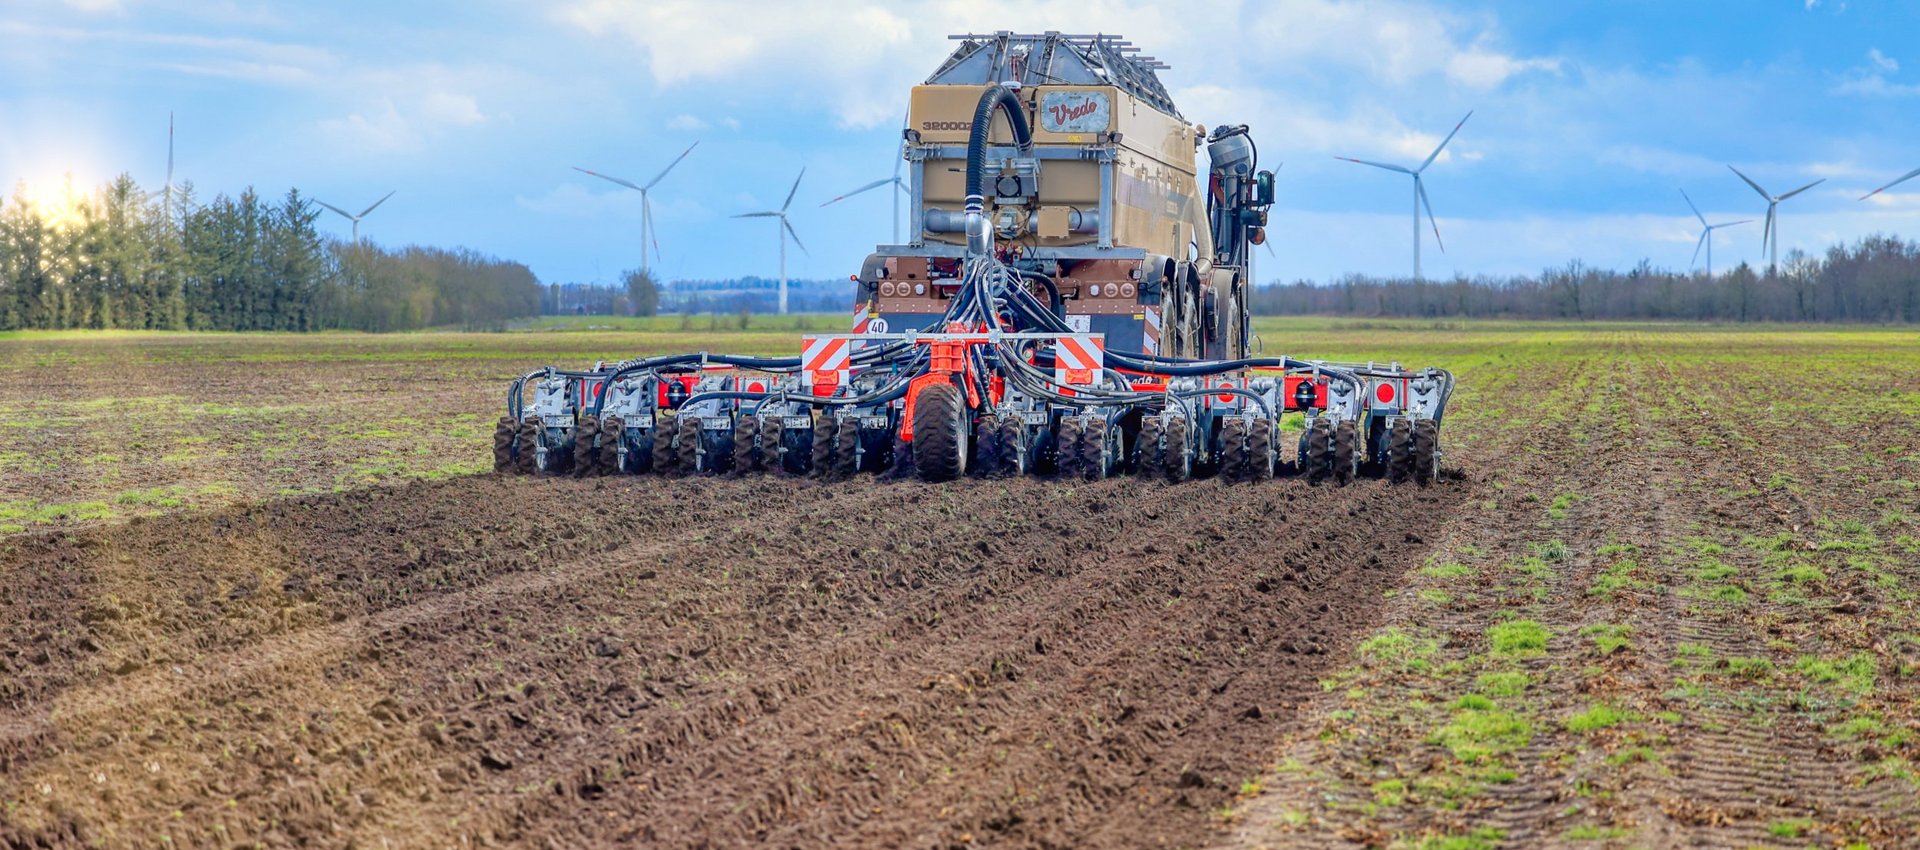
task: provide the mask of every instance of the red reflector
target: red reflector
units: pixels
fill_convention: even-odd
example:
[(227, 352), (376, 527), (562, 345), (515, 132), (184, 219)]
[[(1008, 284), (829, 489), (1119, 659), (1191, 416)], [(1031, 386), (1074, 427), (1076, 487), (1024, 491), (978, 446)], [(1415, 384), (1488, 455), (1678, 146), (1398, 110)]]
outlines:
[(749, 384), (749, 391), (757, 393), (765, 391), (765, 386), (762, 382), (756, 381)]
[(1376, 396), (1380, 404), (1387, 404), (1392, 403), (1395, 397), (1395, 391), (1393, 385), (1389, 382), (1383, 382), (1378, 385)]

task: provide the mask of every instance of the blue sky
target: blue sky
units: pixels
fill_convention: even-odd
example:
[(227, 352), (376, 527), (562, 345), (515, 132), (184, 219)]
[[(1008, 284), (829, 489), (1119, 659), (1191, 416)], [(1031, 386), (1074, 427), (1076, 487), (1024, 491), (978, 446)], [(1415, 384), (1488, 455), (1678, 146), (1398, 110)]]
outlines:
[[(789, 257), (794, 277), (842, 277), (889, 234), (889, 203), (879, 190), (824, 210), (820, 202), (890, 172), (906, 93), (946, 56), (950, 31), (1053, 29), (1121, 33), (1174, 66), (1162, 76), (1190, 120), (1252, 125), (1266, 165), (1284, 161), (1272, 231), (1278, 258), (1262, 259), (1261, 279), (1328, 279), (1343, 273), (1405, 274), (1410, 268), (1409, 188), (1405, 177), (1333, 160), (1334, 155), (1417, 163), (1469, 108), (1476, 114), (1427, 177), (1447, 253), (1425, 242), (1427, 275), (1530, 272), (1578, 258), (1592, 265), (1686, 267), (1698, 231), (1677, 190), (1685, 188), (1714, 221), (1761, 217), (1765, 203), (1725, 168), (1731, 162), (1776, 193), (1824, 176), (1828, 182), (1783, 206), (1782, 248), (1816, 248), (1876, 231), (1920, 237), (1920, 179), (1866, 204), (1857, 197), (1920, 163), (1920, 4), (1884, 0), (1637, 0), (1471, 3), (1430, 0), (1136, 3), (1105, 0), (882, 2), (603, 0), (272, 3), (243, 0), (0, 0), (0, 180), (44, 193), (68, 173), (88, 187), (125, 170), (152, 188), (164, 181), (167, 112), (178, 117), (178, 175), (205, 196), (253, 186), (274, 195), (289, 187), (352, 210), (398, 191), (362, 228), (380, 242), (462, 245), (527, 262), (544, 281), (605, 280), (638, 263), (639, 195), (570, 170), (575, 164), (643, 181), (696, 139), (701, 145), (654, 194), (666, 277), (772, 275), (777, 251), (770, 223), (727, 216), (776, 205), (804, 166), (794, 223), (810, 252)], [(1760, 257), (1757, 223), (1716, 234), (1716, 266)], [(322, 225), (344, 237), (348, 223), (329, 213)]]

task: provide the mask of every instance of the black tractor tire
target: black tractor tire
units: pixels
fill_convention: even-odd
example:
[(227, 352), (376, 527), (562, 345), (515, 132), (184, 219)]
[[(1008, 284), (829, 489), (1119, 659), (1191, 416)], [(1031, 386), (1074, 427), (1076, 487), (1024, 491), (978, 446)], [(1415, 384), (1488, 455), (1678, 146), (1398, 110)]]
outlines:
[(1394, 420), (1389, 429), (1387, 444), (1387, 477), (1390, 482), (1402, 482), (1412, 479), (1415, 461), (1412, 455), (1412, 429), (1410, 421), (1402, 418)]
[(652, 469), (663, 475), (676, 475), (682, 472), (679, 466), (679, 453), (675, 450), (678, 416), (661, 415), (656, 417), (656, 426), (653, 430), (652, 459)]
[[(603, 449), (611, 473), (632, 474), (646, 471), (643, 461), (650, 465), (650, 453), (642, 454), (636, 447), (634, 440), (628, 435), (624, 418), (617, 416), (608, 416), (603, 419), (601, 425)], [(619, 450), (623, 445), (627, 450), (623, 455)]]
[(1160, 477), (1164, 470), (1163, 422), (1159, 416), (1150, 415), (1143, 419), (1135, 443), (1135, 462), (1137, 474), (1144, 478)]
[(914, 402), (912, 453), (914, 467), (920, 480), (934, 482), (953, 480), (964, 474), (968, 452), (968, 426), (966, 405), (958, 387), (948, 383), (934, 383), (921, 390)]
[(1240, 416), (1230, 416), (1222, 421), (1220, 436), (1220, 455), (1221, 461), (1218, 474), (1223, 481), (1232, 482), (1241, 480), (1246, 473), (1248, 456), (1248, 422)]
[(1357, 466), (1360, 443), (1357, 424), (1351, 421), (1341, 421), (1335, 427), (1333, 459), (1334, 465), (1334, 475), (1339, 484), (1347, 484), (1353, 480)]
[(1010, 416), (999, 420), (998, 427), (997, 474), (1007, 477), (1016, 477), (1024, 475), (1028, 471), (1030, 459), (1028, 432), (1023, 420), (1017, 416)]
[(861, 459), (860, 446), (860, 428), (857, 418), (849, 417), (840, 420), (837, 427), (834, 450), (834, 473), (836, 477), (849, 478), (859, 471)]
[(1317, 483), (1325, 480), (1333, 475), (1333, 445), (1334, 429), (1331, 420), (1323, 416), (1314, 418), (1310, 423), (1304, 435), (1305, 446), (1303, 465), (1310, 481)]
[(1054, 437), (1056, 474), (1062, 478), (1078, 478), (1081, 474), (1080, 444), (1083, 428), (1080, 416), (1064, 416), (1059, 420)]
[(1110, 470), (1112, 460), (1109, 427), (1105, 417), (1098, 415), (1090, 415), (1084, 418), (1078, 455), (1081, 474), (1087, 481), (1097, 481), (1106, 478)]
[(733, 457), (732, 472), (736, 475), (742, 475), (761, 470), (762, 466), (758, 436), (760, 420), (757, 416), (740, 415), (736, 418), (733, 436)]
[(986, 413), (977, 420), (979, 438), (975, 445), (975, 456), (972, 467), (973, 474), (978, 477), (990, 477), (999, 476), (1001, 469), (1001, 435), (999, 427), (999, 418), (996, 414)]
[(676, 437), (675, 441), (676, 471), (682, 475), (691, 475), (704, 471), (701, 467), (701, 447), (703, 424), (699, 415), (681, 415), (676, 417)]
[(1411, 440), (1412, 448), (1413, 474), (1416, 480), (1423, 486), (1437, 481), (1439, 477), (1439, 426), (1435, 420), (1423, 419), (1413, 423)]
[(1190, 436), (1191, 421), (1183, 416), (1170, 419), (1165, 428), (1165, 447), (1163, 455), (1163, 464), (1166, 478), (1169, 483), (1181, 483), (1191, 479), (1193, 470), (1193, 454)]
[(837, 421), (830, 410), (824, 409), (816, 413), (812, 432), (810, 466), (812, 476), (823, 478), (828, 477), (833, 473), (835, 456)]
[(1247, 439), (1247, 457), (1246, 478), (1256, 482), (1267, 481), (1273, 479), (1276, 471), (1275, 424), (1272, 420), (1262, 418), (1253, 421), (1249, 427)]

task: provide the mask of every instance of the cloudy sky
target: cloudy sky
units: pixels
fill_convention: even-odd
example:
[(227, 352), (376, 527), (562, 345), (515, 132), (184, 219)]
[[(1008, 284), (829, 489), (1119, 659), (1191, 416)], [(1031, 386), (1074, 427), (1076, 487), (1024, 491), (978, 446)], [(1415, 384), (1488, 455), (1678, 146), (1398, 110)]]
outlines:
[[(1189, 120), (1252, 125), (1267, 167), (1283, 161), (1273, 233), (1278, 260), (1265, 260), (1260, 276), (1324, 280), (1349, 271), (1402, 275), (1410, 269), (1409, 187), (1405, 177), (1334, 160), (1336, 154), (1417, 164), (1468, 109), (1476, 114), (1427, 178), (1447, 253), (1426, 242), (1428, 275), (1530, 272), (1578, 258), (1595, 265), (1686, 267), (1698, 231), (1678, 192), (1684, 187), (1714, 220), (1761, 217), (1765, 203), (1725, 168), (1731, 162), (1776, 193), (1822, 177), (1828, 181), (1783, 207), (1783, 246), (1813, 249), (1875, 231), (1920, 237), (1920, 179), (1866, 204), (1856, 198), (1920, 162), (1920, 4), (1898, 0), (1574, 0), (1468, 3), (1451, 0), (1119, 2), (1115, 0), (751, 1), (724, 0), (340, 0), (298, 3), (245, 0), (0, 0), (0, 180), (43, 192), (67, 175), (87, 187), (125, 171), (152, 188), (164, 183), (167, 112), (178, 116), (178, 177), (206, 196), (253, 186), (275, 196), (289, 187), (352, 210), (398, 190), (362, 227), (380, 242), (462, 245), (527, 262), (544, 281), (605, 280), (638, 263), (639, 195), (570, 170), (576, 165), (644, 181), (694, 141), (700, 145), (655, 192), (663, 273), (672, 278), (773, 273), (777, 249), (770, 223), (727, 216), (777, 205), (803, 166), (794, 224), (811, 252), (789, 260), (795, 277), (844, 276), (889, 232), (890, 205), (879, 191), (821, 210), (823, 200), (890, 172), (906, 93), (948, 53), (947, 33), (1003, 29), (1119, 32), (1172, 65), (1162, 76)], [(1715, 264), (1759, 257), (1758, 224), (1720, 232)], [(348, 223), (330, 213), (323, 225), (344, 237)]]

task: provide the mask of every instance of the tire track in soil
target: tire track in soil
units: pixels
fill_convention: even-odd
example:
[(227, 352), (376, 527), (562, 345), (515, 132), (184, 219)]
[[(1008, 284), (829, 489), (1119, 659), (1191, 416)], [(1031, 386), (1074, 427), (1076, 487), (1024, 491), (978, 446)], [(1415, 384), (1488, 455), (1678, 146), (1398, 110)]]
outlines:
[[(1896, 846), (1920, 833), (1920, 813), (1914, 810), (1911, 791), (1888, 779), (1866, 786), (1837, 780), (1854, 775), (1857, 767), (1824, 744), (1825, 731), (1798, 712), (1779, 710), (1758, 718), (1754, 711), (1719, 703), (1679, 706), (1689, 711), (1684, 734), (1674, 736), (1671, 777), (1657, 789), (1638, 789), (1648, 837), (1672, 846), (1705, 842), (1728, 846), (1782, 846), (1769, 827), (1775, 821), (1806, 817), (1824, 825), (1845, 825), (1850, 836), (1869, 838), (1876, 846)], [(1763, 538), (1785, 533), (1795, 538), (1813, 525), (1814, 511), (1798, 493), (1769, 486), (1758, 461), (1778, 454), (1744, 451), (1709, 423), (1726, 423), (1728, 417), (1715, 417), (1693, 393), (1672, 393), (1692, 411), (1678, 445), (1679, 473), (1695, 480), (1746, 482), (1749, 486), (1696, 495), (1712, 502), (1697, 509), (1708, 516), (1706, 527), (1724, 534)], [(1743, 604), (1750, 612), (1742, 622), (1728, 620), (1736, 613), (1717, 615), (1672, 592), (1660, 596), (1661, 631), (1672, 641), (1706, 645), (1716, 659), (1770, 657), (1773, 635), (1760, 631), (1761, 621), (1791, 620), (1794, 614), (1756, 596)], [(1729, 546), (1716, 557), (1738, 565), (1740, 576), (1760, 574), (1760, 557), (1742, 547)], [(1684, 386), (1669, 364), (1651, 357), (1666, 387)], [(1700, 437), (1720, 437), (1717, 450), (1700, 446)], [(1669, 529), (1664, 539), (1681, 540), (1680, 529)]]
[[(503, 732), (511, 727), (536, 728), (544, 725), (544, 718), (541, 723), (528, 722), (525, 713), (540, 717), (542, 699), (552, 699), (553, 714), (564, 715), (571, 711), (581, 720), (593, 722), (596, 714), (618, 716), (623, 713), (631, 715), (646, 708), (635, 704), (648, 701), (633, 688), (619, 681), (609, 684), (590, 670), (586, 674), (572, 675), (565, 669), (568, 664), (578, 664), (578, 646), (564, 651), (515, 660), (508, 671), (492, 677), (492, 681), (483, 681), (484, 677), (460, 681), (459, 671), (471, 670), (473, 657), (457, 658), (453, 656), (471, 656), (472, 644), (446, 645), (475, 637), (465, 633), (476, 629), (472, 622), (464, 622), (449, 630), (444, 624), (434, 628), (431, 623), (434, 617), (421, 612), (417, 617), (395, 613), (385, 625), (397, 627), (398, 637), (390, 636), (398, 646), (380, 646), (379, 639), (366, 641), (377, 648), (372, 657), (364, 657), (326, 667), (319, 687), (303, 689), (312, 696), (323, 697), (327, 693), (341, 692), (365, 699), (385, 693), (357, 717), (344, 710), (336, 710), (327, 717), (314, 717), (315, 728), (331, 726), (343, 727), (359, 725), (380, 731), (329, 732), (324, 730), (319, 735), (322, 744), (333, 744), (331, 752), (324, 746), (313, 746), (310, 740), (305, 751), (314, 758), (306, 765), (301, 765), (297, 752), (290, 759), (283, 754), (261, 771), (263, 778), (269, 775), (288, 791), (275, 793), (264, 800), (245, 795), (237, 807), (239, 812), (231, 817), (211, 816), (202, 811), (193, 811), (194, 817), (204, 825), (210, 825), (209, 833), (227, 836), (246, 834), (254, 819), (264, 814), (283, 822), (269, 838), (285, 840), (319, 841), (323, 844), (335, 843), (341, 833), (331, 831), (335, 825), (318, 822), (347, 816), (350, 821), (357, 815), (360, 823), (377, 832), (380, 825), (399, 826), (401, 835), (413, 834), (405, 830), (408, 820), (407, 816), (383, 816), (375, 809), (381, 809), (384, 795), (389, 808), (398, 798), (395, 786), (409, 793), (419, 790), (424, 802), (434, 800), (434, 791), (408, 787), (408, 781), (421, 771), (406, 771), (396, 766), (416, 762), (427, 765), (438, 765), (430, 772), (439, 775), (440, 800), (453, 801), (447, 806), (453, 811), (469, 810), (469, 814), (484, 814), (473, 812), (473, 795), (484, 789), (473, 786), (494, 786), (498, 791), (511, 792), (509, 788), (498, 788), (507, 777), (486, 777), (493, 781), (483, 782), (471, 763), (473, 749), (483, 749), (481, 760), (493, 759), (498, 772), (520, 780), (529, 779), (528, 773), (543, 773), (551, 785), (577, 790), (592, 788), (592, 782), (571, 784), (554, 781), (550, 777), (567, 775), (570, 780), (582, 774), (581, 764), (592, 765), (596, 763), (593, 736), (574, 736), (575, 741), (585, 740), (590, 743), (574, 750), (550, 746), (567, 741), (567, 736), (552, 734), (550, 729), (543, 734), (538, 731), (519, 740), (503, 739)], [(830, 635), (837, 622), (830, 618), (813, 625), (810, 634), (801, 634), (809, 630), (790, 610), (771, 617), (760, 616), (756, 625), (784, 627), (795, 632), (795, 637), (770, 651), (764, 635), (757, 635), (742, 643), (750, 642), (756, 645), (744, 647), (727, 647), (720, 636), (704, 639), (705, 647), (692, 645), (700, 641), (688, 641), (682, 628), (679, 643), (664, 639), (659, 643), (673, 647), (662, 657), (674, 659), (669, 667), (693, 669), (676, 669), (673, 673), (651, 679), (638, 679), (650, 693), (663, 685), (677, 694), (701, 701), (721, 719), (743, 703), (734, 701), (734, 695), (710, 690), (702, 692), (698, 685), (688, 687), (686, 673), (698, 673), (728, 672), (724, 666), (729, 656), (751, 662), (764, 659), (759, 667), (742, 667), (731, 672), (741, 681), (756, 682), (751, 699), (765, 702), (757, 711), (778, 711), (782, 690), (798, 695), (803, 694), (816, 685), (803, 674), (796, 676), (791, 672), (795, 658), (812, 654), (812, 646), (803, 643), (806, 638), (818, 639)], [(604, 588), (594, 588), (594, 579), (616, 574), (620, 566), (658, 554), (658, 548), (648, 547), (630, 552), (624, 551), (605, 559), (610, 562), (603, 568), (571, 571), (566, 579), (532, 579), (517, 580), (511, 585), (499, 588), (497, 593), (482, 594), (489, 603), (500, 604), (499, 608), (489, 609), (486, 613), (497, 623), (504, 612), (508, 609), (532, 620), (556, 613), (542, 600), (537, 599), (533, 591), (565, 590), (578, 602), (582, 596), (591, 597), (600, 596)], [(962, 565), (957, 559), (936, 557), (933, 563), (920, 568), (882, 569), (868, 587), (854, 586), (847, 588), (848, 599), (869, 606), (890, 596), (912, 596), (918, 594), (920, 587), (935, 586)], [(1053, 495), (1058, 493), (1058, 484), (1043, 482), (1016, 482), (1014, 487), (1005, 488), (1007, 495), (997, 503), (987, 499), (987, 506), (994, 507), (1004, 515), (1022, 510), (1031, 511), (1033, 505), (1042, 501), (1042, 494)], [(1076, 545), (1067, 534), (1060, 533), (1070, 530), (1065, 527), (1047, 527), (1045, 518), (1036, 521), (1029, 517), (1024, 521), (1030, 535), (1041, 535), (1041, 542), (1050, 541), (1054, 544), (1044, 556), (1031, 558), (1025, 571), (1032, 575), (1044, 560), (1060, 556), (1063, 551)], [(866, 497), (859, 499), (854, 508), (872, 511), (884, 517), (887, 508), (904, 501), (917, 502), (925, 498), (925, 494), (910, 488), (893, 488), (877, 487), (868, 489)], [(558, 680), (543, 694), (512, 694), (510, 688), (504, 695), (498, 686), (530, 670), (558, 671)], [(1018, 571), (958, 585), (952, 596), (971, 596), (970, 603), (992, 607), (996, 595), (1006, 589), (995, 585), (995, 581), (1021, 577)], [(286, 686), (263, 685), (260, 689), (250, 690), (238, 682), (229, 682), (223, 687), (230, 692), (224, 705), (229, 706), (242, 704), (242, 699), (259, 699), (271, 704), (276, 696), (296, 689)], [(724, 729), (724, 724), (713, 724), (677, 717), (663, 719), (659, 725), (678, 730), (675, 734), (683, 741), (701, 739), (703, 730), (709, 736)], [(787, 538), (790, 533), (817, 526), (819, 517), (808, 514), (796, 517), (777, 533), (764, 534), (750, 539), (770, 543)], [(810, 580), (817, 587), (823, 583), (819, 569), (811, 564), (792, 563), (783, 570), (774, 570), (784, 581), (797, 579), (804, 583)], [(421, 724), (431, 731), (416, 734), (413, 718), (437, 716), (435, 711), (446, 711), (453, 715), (469, 715), (480, 713), (482, 707), (489, 710), (484, 713), (508, 715), (505, 719), (483, 716), (476, 723), (471, 716), (459, 716), (447, 723)], [(671, 600), (675, 604), (682, 601), (711, 604), (717, 600), (714, 594), (725, 593), (722, 601), (739, 599), (738, 589), (730, 591), (708, 588), (695, 588), (686, 598)], [(851, 650), (842, 648), (837, 659), (842, 670), (826, 669), (826, 674), (843, 673), (848, 664), (863, 657), (864, 649), (852, 641), (843, 641), (843, 646), (851, 646)], [(379, 745), (373, 758), (347, 758), (344, 763), (339, 757), (340, 751), (351, 749), (343, 745), (351, 743), (370, 743)], [(258, 716), (249, 716), (245, 710), (231, 711), (227, 712), (234, 728), (257, 734), (259, 725)], [(995, 527), (974, 525), (967, 528), (977, 538), (974, 545), (992, 550)], [(557, 750), (561, 755), (556, 759), (539, 759), (539, 772), (527, 767), (516, 768), (510, 763), (522, 758), (531, 759), (550, 749)], [(1188, 494), (1174, 489), (1159, 491), (1158, 502), (1162, 509), (1175, 506)], [(372, 780), (364, 786), (383, 790), (373, 792), (373, 800), (365, 799), (367, 792), (356, 795), (339, 793), (333, 790), (355, 787), (354, 779)], [(1130, 492), (1128, 482), (1112, 482), (1104, 486), (1106, 493), (1138, 498), (1137, 494)], [(765, 742), (755, 742), (742, 749), (737, 746), (732, 750), (718, 750), (724, 755), (751, 755), (764, 748)], [(684, 757), (673, 746), (670, 737), (659, 739), (666, 745), (659, 754), (668, 762)], [(936, 617), (947, 615), (939, 604), (921, 607), (921, 616), (934, 623), (940, 622)], [(849, 617), (855, 617), (859, 612), (845, 610), (829, 611), (840, 619), (837, 627), (844, 628)], [(893, 630), (897, 633), (886, 640), (896, 640), (901, 637), (920, 637), (910, 628), (902, 630), (897, 622)], [(944, 551), (935, 547), (941, 542), (950, 543), (965, 541), (925, 539), (917, 541), (935, 552)], [(618, 741), (600, 740), (597, 745), (599, 754), (604, 755)], [(841, 536), (870, 536), (870, 528), (851, 529)], [(244, 776), (225, 783), (227, 791), (246, 785)], [(518, 707), (524, 714), (516, 721), (513, 708), (500, 709), (503, 696), (505, 704)], [(282, 740), (274, 742), (295, 750), (301, 749), (296, 742)], [(447, 761), (450, 754), (457, 756), (463, 767), (455, 767)], [(568, 613), (560, 622), (579, 621), (582, 617)], [(86, 760), (85, 755), (100, 755), (96, 751), (71, 760), (78, 766)], [(691, 622), (690, 617), (687, 621), (665, 623), (670, 627), (683, 627)], [(521, 781), (518, 788), (536, 787), (539, 783)], [(1357, 498), (1360, 488), (1344, 491), (1350, 498)], [(602, 785), (597, 794), (607, 794), (606, 799), (616, 799)], [(781, 597), (775, 590), (766, 597), (777, 603)], [(1298, 488), (1309, 494), (1340, 493), (1340, 491), (1308, 491)], [(381, 668), (383, 675), (375, 675), (368, 670), (369, 666)], [(1047, 548), (1030, 546), (1032, 542), (1023, 537), (1022, 548)], [(447, 603), (444, 608), (466, 610), (458, 604)], [(634, 638), (660, 637), (659, 635), (633, 634)], [(711, 806), (711, 795), (700, 795), (701, 799)], [(493, 738), (495, 744), (476, 740), (481, 737)], [(857, 545), (857, 541), (840, 540), (836, 543)], [(771, 687), (758, 686), (758, 682), (774, 682)], [(908, 687), (911, 683), (896, 683), (893, 688)], [(1099, 487), (1095, 487), (1095, 500), (1101, 498)], [(292, 702), (282, 698), (279, 702), (283, 707)], [(367, 682), (383, 685), (379, 687), (365, 687)], [(688, 705), (689, 712), (697, 711), (691, 701)], [(952, 505), (934, 506), (952, 511)], [(644, 753), (648, 748), (642, 747), (633, 752)], [(202, 790), (221, 791), (221, 788), (210, 787)], [(588, 768), (585, 775), (592, 776), (596, 773)], [(635, 642), (627, 645), (639, 647), (645, 644)], [(657, 700), (665, 693), (651, 694)], [(204, 728), (195, 730), (197, 734), (204, 734)], [(913, 626), (913, 621), (907, 620), (904, 625)], [(421, 684), (410, 687), (410, 680)], [(521, 792), (521, 798), (533, 796)], [(994, 485), (980, 485), (980, 490)], [(166, 790), (163, 786), (159, 791), (163, 796)], [(911, 541), (912, 534), (902, 536)], [(753, 623), (755, 618), (748, 617), (748, 622)], [(602, 757), (597, 763), (607, 763)], [(686, 564), (697, 559), (688, 558)], [(689, 579), (698, 577), (688, 573)], [(708, 660), (697, 660), (706, 655)], [(474, 820), (485, 820), (483, 815)], [(566, 812), (564, 805), (558, 811)], [(504, 757), (499, 753), (512, 753)], [(474, 834), (484, 834), (483, 829)], [(332, 705), (324, 701), (318, 704)], [(416, 826), (422, 821), (414, 820)], [(436, 678), (442, 681), (435, 685)], [(277, 840), (268, 843), (282, 843)], [(1193, 485), (1199, 487), (1211, 485)]]

